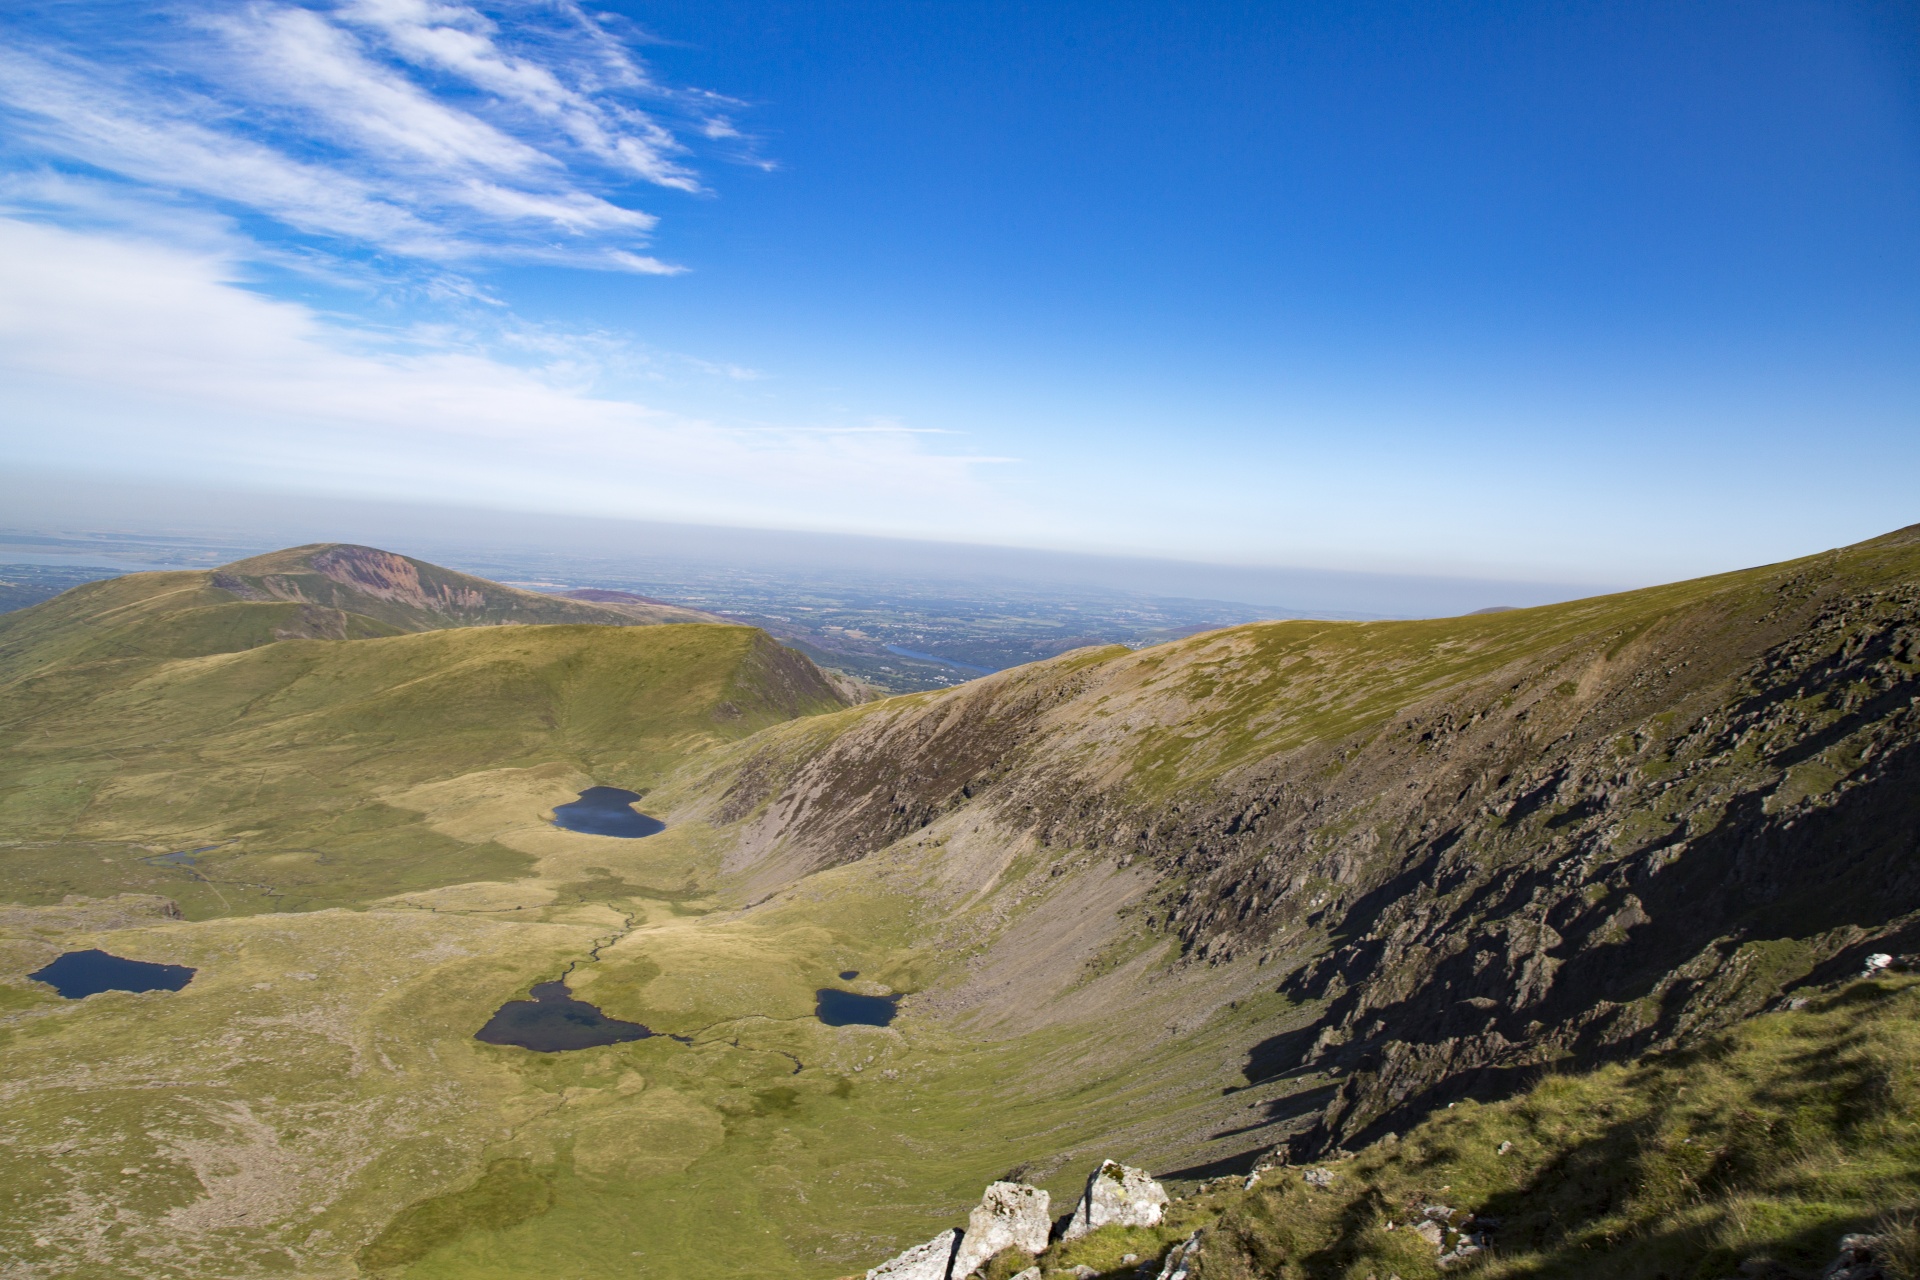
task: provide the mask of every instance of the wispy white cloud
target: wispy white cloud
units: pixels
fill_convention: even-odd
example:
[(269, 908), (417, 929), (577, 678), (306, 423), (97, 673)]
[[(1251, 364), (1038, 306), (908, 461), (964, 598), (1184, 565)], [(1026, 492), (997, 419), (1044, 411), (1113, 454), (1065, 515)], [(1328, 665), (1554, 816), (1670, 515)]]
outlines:
[(826, 511), (838, 527), (913, 528), (927, 509), (989, 510), (995, 501), (976, 473), (987, 458), (930, 449), (923, 435), (883, 423), (801, 428), (671, 414), (596, 388), (609, 364), (623, 358), (619, 344), (525, 329), (512, 336), (525, 360), (515, 363), (477, 345), (459, 328), (396, 334), (343, 328), (301, 304), (266, 298), (236, 285), (237, 264), (214, 249), (195, 251), (0, 218), (0, 418), (9, 424), (0, 452), (17, 463), (56, 463), (83, 453), (140, 467), (231, 479), (269, 475), (276, 483), (558, 509), (765, 524), (820, 524)]
[(691, 193), (703, 190), (678, 131), (695, 140), (739, 137), (730, 121), (716, 127), (728, 100), (705, 92), (669, 90), (655, 82), (630, 48), (571, 0), (503, 0), (512, 22), (497, 22), (478, 5), (447, 0), (341, 0), (337, 3), (240, 0), (159, 12), (122, 3), (125, 29), (108, 38), (71, 26), (71, 7), (26, 0), (0, 17), (0, 99), (14, 164), (81, 166), (180, 200), (199, 199), (228, 212), (256, 214), (344, 254), (363, 252), (442, 263), (508, 260), (563, 263), (645, 274), (673, 274), (683, 269), (645, 250), (659, 217), (633, 203), (643, 188)]
[[(621, 88), (663, 95), (639, 64), (605, 34), (576, 4), (562, 3), (555, 7), (569, 31), (587, 40), (598, 58), (576, 65), (575, 78), (581, 87), (565, 82), (555, 68), (502, 50), (497, 42), (498, 25), (469, 6), (427, 0), (355, 0), (340, 11), (342, 19), (377, 32), (396, 54), (415, 64), (454, 74), (477, 88), (557, 126), (576, 145), (610, 165), (656, 184), (688, 191), (700, 189), (697, 180), (678, 160), (685, 149), (659, 123), (636, 111), (596, 100), (590, 89), (610, 81)], [(710, 119), (701, 127), (704, 137), (738, 137), (738, 132), (712, 133)]]

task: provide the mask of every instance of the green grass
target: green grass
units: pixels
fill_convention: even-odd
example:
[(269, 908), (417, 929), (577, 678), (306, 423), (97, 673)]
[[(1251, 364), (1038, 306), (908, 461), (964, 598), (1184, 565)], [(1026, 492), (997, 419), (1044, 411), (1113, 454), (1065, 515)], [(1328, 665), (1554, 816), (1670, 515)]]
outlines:
[[(518, 822), (533, 828), (576, 780), (651, 790), (691, 755), (791, 717), (839, 706), (824, 682), (757, 630), (723, 626), (611, 627), (468, 628), (349, 642), (298, 640), (194, 658), (115, 663), (81, 681), (66, 668), (12, 686), (0, 743), (11, 764), (0, 787), (1, 866), (11, 870), (6, 895), (16, 901), (57, 901), (65, 892), (180, 891), (198, 914), (221, 913), (203, 886), (222, 883), (233, 910), (304, 909), (364, 902), (425, 887), (527, 874), (535, 857), (490, 839), (453, 838), (434, 828), (432, 815), (392, 802), (415, 786), (493, 770), (562, 765), (573, 771), (528, 798)], [(157, 869), (141, 856), (216, 844), (190, 871)], [(48, 857), (46, 851), (118, 845), (97, 857)]]
[[(1920, 1203), (1920, 981), (1905, 977), (1856, 982), (1797, 1011), (1762, 1015), (1690, 1051), (1580, 1075), (1551, 1075), (1512, 1100), (1489, 1105), (1461, 1102), (1396, 1139), (1319, 1167), (1333, 1174), (1331, 1187), (1310, 1186), (1301, 1167), (1269, 1169), (1251, 1192), (1224, 1185), (1177, 1203), (1166, 1226), (1151, 1234), (1160, 1243), (1206, 1227), (1200, 1280), (1356, 1280), (1439, 1276), (1438, 1252), (1408, 1230), (1431, 1204), (1500, 1221), (1493, 1249), (1446, 1274), (1482, 1277), (1603, 1277), (1614, 1280), (1720, 1280), (1747, 1265), (1777, 1264), (1789, 1274), (1815, 1274), (1833, 1258), (1840, 1235), (1911, 1222)], [(1124, 1250), (1148, 1255), (1149, 1233), (1102, 1232), (1046, 1256), (1049, 1270), (1083, 1261), (1105, 1270)]]
[[(1200, 969), (1169, 971), (1166, 936), (1137, 926), (1144, 898), (1085, 957), (1068, 997), (1117, 991), (1128, 973), (1148, 974), (1121, 1016), (1091, 998), (1075, 1015), (1009, 1029), (943, 1014), (938, 1001), (1077, 874), (1084, 851), (1025, 845), (977, 900), (967, 835), (954, 824), (743, 906), (727, 790), (742, 766), (789, 773), (843, 735), (951, 704), (926, 694), (846, 710), (764, 635), (739, 627), (489, 627), (337, 640), (272, 640), (287, 603), (224, 600), (178, 575), (135, 575), (0, 620), (0, 887), (0, 1023), (0, 1253), (28, 1268), (90, 1275), (483, 1278), (689, 1275), (817, 1280), (858, 1271), (961, 1220), (988, 1180), (1024, 1164), (1065, 1210), (1098, 1159), (1204, 1162), (1190, 1135), (1241, 1126), (1302, 1082), (1245, 1080), (1246, 1046), (1316, 1017), (1259, 982), (1229, 1002)], [(1178, 1202), (1162, 1229), (1090, 1236), (1048, 1257), (1110, 1271), (1210, 1225), (1205, 1274), (1420, 1278), (1438, 1271), (1400, 1222), (1423, 1196), (1507, 1219), (1485, 1272), (1719, 1279), (1758, 1255), (1817, 1270), (1838, 1233), (1915, 1202), (1913, 987), (1891, 978), (1745, 1025), (1693, 1055), (1547, 1081), (1509, 1104), (1463, 1105), (1336, 1169), (1326, 1192), (1283, 1172), (1250, 1193), (1225, 1184)], [(1841, 557), (1545, 609), (1420, 623), (1281, 623), (1204, 636), (1141, 653), (1094, 650), (1005, 679), (1016, 692), (1082, 680), (1106, 701), (1067, 728), (1062, 749), (1101, 757), (1143, 798), (1186, 792), (1288, 746), (1374, 732), (1410, 703), (1472, 683), (1577, 707), (1580, 669), (1675, 629), (1742, 628), (1822, 573), (1855, 587), (1914, 573), (1912, 546), (1868, 544)], [(680, 1035), (549, 1056), (472, 1040), (493, 1008), (568, 969), (573, 990), (612, 1014)], [(202, 970), (184, 992), (58, 1001), (22, 976), (64, 949), (93, 945)], [(590, 782), (629, 786), (679, 817), (646, 841), (601, 840), (553, 829), (550, 808)], [(826, 1028), (811, 1017), (813, 993), (847, 968), (892, 991), (925, 992), (892, 1028)], [(1806, 968), (1793, 944), (1751, 944), (1739, 956), (1756, 980)], [(1851, 767), (1836, 756), (1795, 776), (1809, 790)], [(135, 892), (177, 899), (187, 920), (162, 918)], [(1658, 734), (1618, 748), (1654, 760), (1672, 744)], [(155, 863), (154, 854), (205, 846), (191, 868)], [(1668, 829), (1671, 815), (1650, 811), (1628, 842)], [(1555, 818), (1544, 810), (1512, 829), (1519, 842)]]

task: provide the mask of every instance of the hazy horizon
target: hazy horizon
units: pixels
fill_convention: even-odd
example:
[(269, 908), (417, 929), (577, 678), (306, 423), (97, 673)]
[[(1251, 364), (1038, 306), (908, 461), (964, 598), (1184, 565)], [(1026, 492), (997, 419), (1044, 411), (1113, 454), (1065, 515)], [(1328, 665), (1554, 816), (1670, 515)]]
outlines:
[[(543, 563), (586, 584), (658, 571), (671, 574), (707, 567), (844, 581), (873, 578), (1107, 590), (1150, 596), (1233, 602), (1269, 611), (1339, 617), (1445, 616), (1487, 607), (1543, 604), (1647, 584), (1555, 582), (1435, 575), (1396, 575), (1302, 566), (1239, 564), (1057, 552), (1034, 548), (574, 516), (327, 497), (74, 481), (45, 475), (0, 479), (7, 516), (0, 524), (0, 562), (98, 565), (120, 569), (205, 567), (269, 549), (325, 541), (362, 542), (486, 575), (524, 573)], [(19, 533), (72, 535), (77, 545), (26, 550)], [(129, 541), (117, 554), (102, 550), (116, 534)], [(147, 557), (132, 553), (144, 540), (157, 546)], [(179, 549), (197, 544), (201, 553), (183, 557)]]
[(1408, 4), (960, 6), (239, 0), (26, 2), (0, 16), (0, 466), (131, 484), (1001, 546), (1065, 553), (1498, 582), (1636, 584), (1787, 558), (1910, 523), (1920, 446), (1920, 30), (1911, 9), (1861, 1), (1435, 9)]

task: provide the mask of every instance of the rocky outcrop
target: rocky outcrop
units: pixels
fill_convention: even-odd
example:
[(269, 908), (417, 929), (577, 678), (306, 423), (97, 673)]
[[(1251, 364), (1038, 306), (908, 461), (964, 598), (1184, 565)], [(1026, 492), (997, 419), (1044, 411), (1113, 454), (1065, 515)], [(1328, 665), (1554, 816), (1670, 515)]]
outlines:
[[(995, 1257), (1009, 1250), (1036, 1256), (1047, 1248), (1051, 1229), (1049, 1192), (1021, 1183), (998, 1180), (988, 1185), (978, 1206), (970, 1213), (967, 1228), (946, 1230), (927, 1243), (911, 1248), (866, 1273), (868, 1280), (966, 1280)], [(1167, 1196), (1149, 1179), (1145, 1179), (1163, 1206)], [(1101, 1171), (1124, 1168), (1107, 1161)], [(1110, 1194), (1101, 1200), (1103, 1207), (1114, 1203)], [(1124, 1172), (1146, 1178), (1138, 1169)], [(1136, 1197), (1140, 1192), (1135, 1184), (1130, 1184)]]
[(948, 1229), (924, 1244), (908, 1249), (876, 1267), (866, 1272), (866, 1280), (949, 1280), (950, 1270), (962, 1233), (956, 1229)]
[(1013, 1249), (1034, 1256), (1046, 1249), (1051, 1226), (1049, 1192), (1023, 1184), (998, 1180), (987, 1187), (980, 1204), (971, 1213), (951, 1269), (951, 1280), (964, 1280), (1004, 1250)]
[(1062, 1238), (1071, 1240), (1106, 1226), (1147, 1227), (1159, 1224), (1169, 1198), (1163, 1187), (1144, 1171), (1107, 1160), (1092, 1174)]

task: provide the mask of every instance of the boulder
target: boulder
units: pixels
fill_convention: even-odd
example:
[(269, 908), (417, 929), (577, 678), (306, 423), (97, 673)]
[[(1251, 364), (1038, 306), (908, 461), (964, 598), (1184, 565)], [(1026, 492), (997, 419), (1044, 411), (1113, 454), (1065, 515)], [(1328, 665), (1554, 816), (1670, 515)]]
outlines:
[(1135, 1227), (1155, 1226), (1159, 1223), (1169, 1198), (1164, 1189), (1144, 1171), (1107, 1160), (1093, 1174), (1062, 1237), (1070, 1241), (1108, 1224)]
[(1049, 1192), (1021, 1183), (997, 1181), (987, 1186), (981, 1202), (971, 1213), (951, 1269), (951, 1280), (965, 1280), (1001, 1251), (1013, 1248), (1033, 1256), (1046, 1249), (1051, 1225)]
[(952, 1260), (961, 1240), (961, 1231), (949, 1228), (926, 1243), (906, 1250), (867, 1272), (865, 1280), (948, 1280)]

